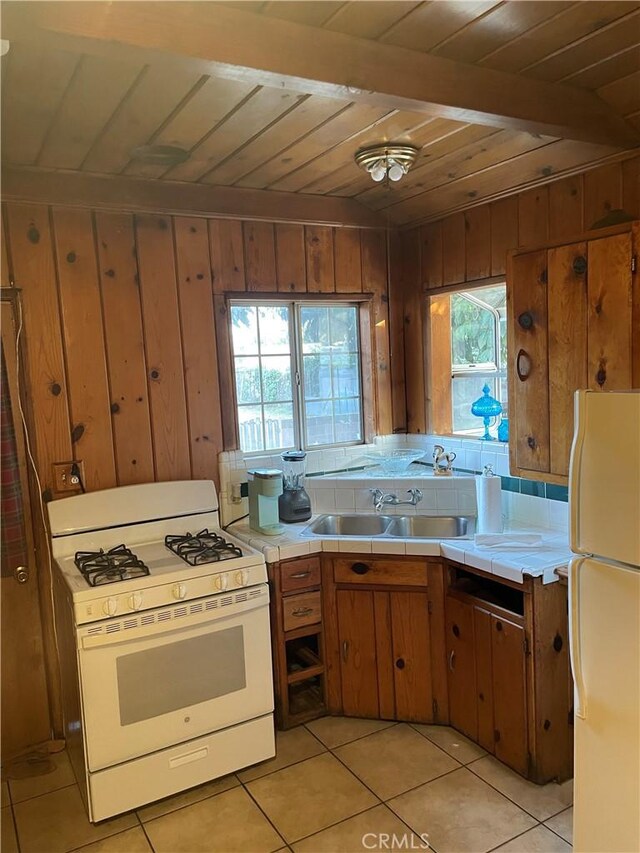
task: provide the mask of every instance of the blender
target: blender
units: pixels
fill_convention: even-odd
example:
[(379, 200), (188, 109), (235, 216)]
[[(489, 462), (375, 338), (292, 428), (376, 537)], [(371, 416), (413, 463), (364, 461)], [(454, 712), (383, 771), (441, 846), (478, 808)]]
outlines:
[(281, 522), (290, 523), (308, 520), (312, 515), (310, 498), (304, 487), (306, 451), (286, 451), (281, 454), (283, 482), (283, 491), (279, 498), (279, 516)]

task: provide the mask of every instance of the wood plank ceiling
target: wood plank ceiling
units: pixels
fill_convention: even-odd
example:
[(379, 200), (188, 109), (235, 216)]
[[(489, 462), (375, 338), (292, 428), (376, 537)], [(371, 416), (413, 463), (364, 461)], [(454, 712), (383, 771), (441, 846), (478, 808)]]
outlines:
[[(205, 75), (180, 61), (149, 64), (132, 50), (124, 58), (69, 50), (43, 39), (12, 41), (9, 53), (2, 58), (2, 162), (16, 166), (352, 198), (402, 224), (437, 216), (555, 175), (585, 167), (617, 153), (619, 148), (458, 121), (353, 101)], [(258, 15), (283, 19), (551, 83), (560, 82), (593, 91), (632, 126), (640, 130), (640, 2), (547, 2), (475, 0), (471, 2), (360, 2), (244, 2), (227, 4)], [(410, 173), (397, 185), (377, 185), (353, 163), (353, 154), (360, 146), (383, 140), (406, 141), (420, 147), (420, 158)], [(169, 169), (131, 157), (137, 146), (153, 143), (187, 148), (190, 159)]]

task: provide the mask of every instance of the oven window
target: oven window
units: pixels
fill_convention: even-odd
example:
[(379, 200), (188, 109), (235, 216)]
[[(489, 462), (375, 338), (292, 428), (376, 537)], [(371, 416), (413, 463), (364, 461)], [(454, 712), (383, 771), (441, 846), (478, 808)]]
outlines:
[(143, 651), (121, 656), (116, 661), (121, 726), (127, 725), (189, 707), (244, 689), (246, 684), (243, 626), (237, 626)]

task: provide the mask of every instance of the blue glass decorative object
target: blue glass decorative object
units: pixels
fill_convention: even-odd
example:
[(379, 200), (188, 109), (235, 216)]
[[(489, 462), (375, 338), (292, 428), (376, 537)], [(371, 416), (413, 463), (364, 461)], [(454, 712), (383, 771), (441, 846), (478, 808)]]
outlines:
[(476, 400), (471, 407), (471, 413), (475, 416), (483, 418), (485, 430), (482, 440), (492, 441), (496, 439), (489, 434), (489, 426), (491, 419), (496, 417), (502, 413), (502, 406), (500, 402), (494, 398), (490, 396), (490, 388), (486, 383), (483, 388), (483, 396)]
[(503, 416), (500, 423), (498, 427), (498, 440), (501, 442), (508, 442), (509, 438), (509, 421), (508, 417)]

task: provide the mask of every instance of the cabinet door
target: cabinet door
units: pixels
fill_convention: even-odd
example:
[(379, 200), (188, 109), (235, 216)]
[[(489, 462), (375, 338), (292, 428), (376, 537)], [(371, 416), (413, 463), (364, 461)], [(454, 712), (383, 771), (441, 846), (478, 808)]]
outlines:
[(448, 668), (449, 712), (451, 725), (474, 740), (478, 738), (478, 721), (477, 714), (473, 607), (449, 596), (446, 600), (446, 645)]
[(478, 607), (474, 607), (474, 626), (475, 648), (478, 727), (478, 743), (489, 752), (494, 752), (494, 710), (492, 660), (492, 618), (490, 612)]
[(525, 651), (524, 644), (525, 633), (523, 627), (501, 618), (491, 615), (493, 688), (495, 756), (525, 776), (528, 770), (526, 691)]
[(428, 593), (392, 592), (390, 596), (391, 610), (393, 662), (396, 714), (397, 719), (409, 721), (431, 722), (433, 718), (433, 704), (431, 670), (431, 657), (429, 635)]
[(377, 717), (379, 713), (376, 660), (376, 645), (373, 593), (368, 591), (337, 590), (336, 597), (341, 666), (342, 701), (344, 714), (348, 716)]
[(509, 358), (510, 364), (509, 377), (512, 428), (510, 445), (512, 468), (542, 472), (549, 472), (549, 387), (547, 320), (547, 252), (543, 250), (513, 256), (507, 292), (509, 304)]

